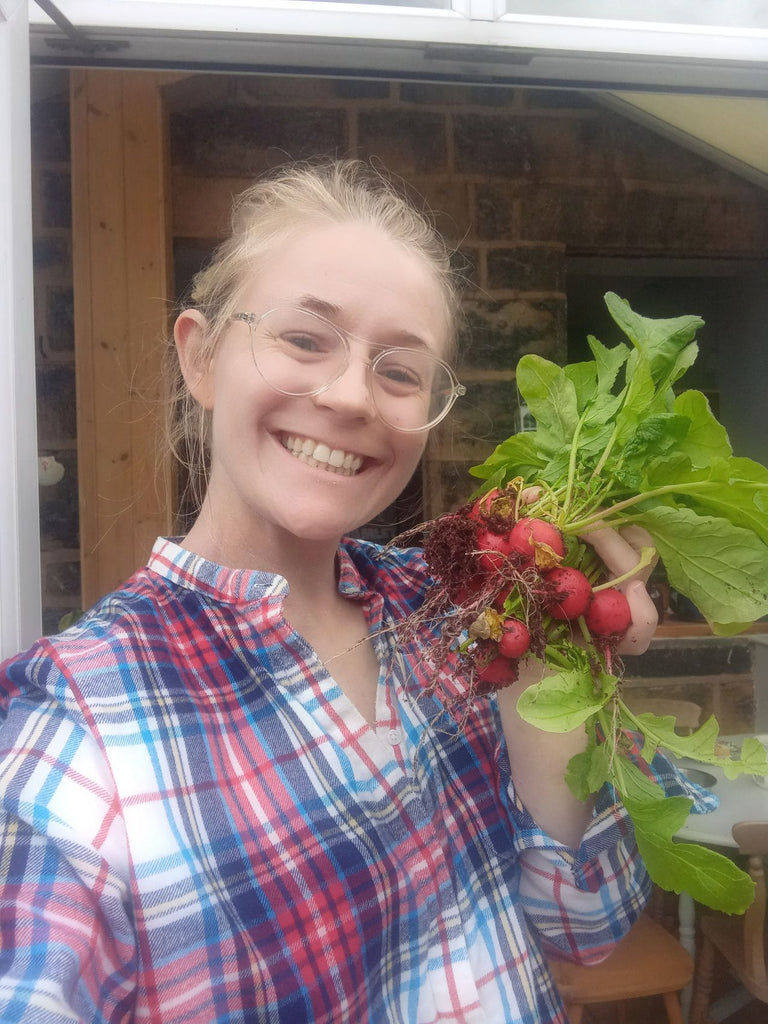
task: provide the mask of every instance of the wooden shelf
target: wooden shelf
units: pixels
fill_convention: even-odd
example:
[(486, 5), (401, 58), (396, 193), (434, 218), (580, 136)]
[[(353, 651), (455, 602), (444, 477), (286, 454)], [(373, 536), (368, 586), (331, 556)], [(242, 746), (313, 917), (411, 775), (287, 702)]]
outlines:
[[(691, 622), (684, 622), (679, 620), (665, 619), (663, 623), (659, 626), (655, 635), (659, 637), (707, 637), (714, 636), (706, 622), (695, 621)], [(758, 622), (742, 633), (733, 638), (759, 634), (768, 634), (768, 622)]]

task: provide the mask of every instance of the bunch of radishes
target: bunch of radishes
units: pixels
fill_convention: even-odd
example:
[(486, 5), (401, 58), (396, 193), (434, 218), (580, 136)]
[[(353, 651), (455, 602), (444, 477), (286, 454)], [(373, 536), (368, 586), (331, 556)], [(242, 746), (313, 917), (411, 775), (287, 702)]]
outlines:
[[(444, 521), (444, 535), (440, 535), (440, 519), (424, 549), (428, 561), (454, 603), (474, 613), (461, 649), (473, 659), (482, 692), (505, 686), (516, 678), (516, 662), (529, 652), (542, 657), (554, 638), (564, 639), (561, 624), (565, 624), (568, 639), (575, 630), (606, 652), (625, 634), (632, 620), (629, 605), (622, 593), (603, 579), (592, 558), (586, 572), (570, 563), (566, 543), (560, 530), (550, 520), (522, 513), (519, 488), (511, 487), (501, 491), (496, 488)], [(450, 550), (450, 559), (442, 566), (432, 564), (437, 550)], [(454, 543), (444, 543), (452, 532)]]

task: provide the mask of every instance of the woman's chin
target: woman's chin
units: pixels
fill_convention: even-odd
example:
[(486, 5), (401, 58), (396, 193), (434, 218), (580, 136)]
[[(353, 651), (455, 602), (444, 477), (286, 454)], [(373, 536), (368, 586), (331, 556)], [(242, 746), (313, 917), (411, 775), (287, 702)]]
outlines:
[(289, 531), (297, 540), (312, 543), (332, 543), (337, 544), (342, 537), (349, 534), (363, 524), (357, 519), (334, 517), (319, 517), (315, 516), (303, 522), (294, 518), (290, 524)]

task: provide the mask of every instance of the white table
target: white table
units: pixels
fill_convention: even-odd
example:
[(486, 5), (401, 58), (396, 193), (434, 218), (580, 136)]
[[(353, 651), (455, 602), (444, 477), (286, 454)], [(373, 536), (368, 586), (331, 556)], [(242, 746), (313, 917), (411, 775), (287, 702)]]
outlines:
[[(712, 790), (719, 797), (720, 805), (716, 810), (706, 814), (690, 815), (682, 829), (677, 834), (677, 838), (708, 846), (735, 849), (737, 845), (732, 836), (732, 826), (740, 821), (753, 820), (768, 820), (768, 790), (756, 784), (750, 774), (742, 775), (733, 780), (727, 779), (720, 768), (683, 759), (677, 762), (683, 771), (688, 767), (695, 770), (708, 772), (715, 780)], [(679, 935), (681, 944), (695, 957), (695, 902), (688, 893), (681, 893), (679, 900)], [(711, 1014), (715, 1021), (724, 1019), (738, 1008), (736, 1004), (729, 1003)], [(690, 989), (682, 993), (683, 1016), (687, 1019), (691, 995)], [(744, 737), (734, 736), (721, 738), (739, 744)], [(759, 736), (762, 741), (768, 743), (768, 736)]]

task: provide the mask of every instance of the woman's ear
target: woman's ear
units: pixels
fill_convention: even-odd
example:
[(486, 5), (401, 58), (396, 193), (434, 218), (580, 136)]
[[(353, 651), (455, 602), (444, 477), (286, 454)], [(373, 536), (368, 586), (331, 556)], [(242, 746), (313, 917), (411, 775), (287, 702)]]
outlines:
[(183, 310), (176, 320), (174, 326), (174, 337), (181, 371), (190, 393), (202, 408), (209, 410), (213, 408), (214, 396), (214, 379), (212, 354), (209, 350), (206, 319), (197, 309)]

